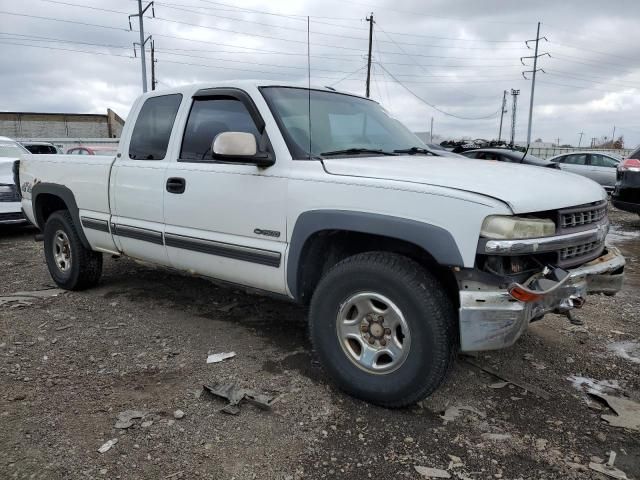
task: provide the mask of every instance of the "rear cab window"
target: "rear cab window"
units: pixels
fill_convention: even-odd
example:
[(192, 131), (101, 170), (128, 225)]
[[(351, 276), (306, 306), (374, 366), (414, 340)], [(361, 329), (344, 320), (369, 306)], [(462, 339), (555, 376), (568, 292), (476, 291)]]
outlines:
[(175, 119), (182, 100), (182, 94), (172, 94), (147, 98), (144, 103), (137, 117), (133, 130), (129, 146), (129, 158), (135, 160), (163, 160), (166, 155), (169, 142)]

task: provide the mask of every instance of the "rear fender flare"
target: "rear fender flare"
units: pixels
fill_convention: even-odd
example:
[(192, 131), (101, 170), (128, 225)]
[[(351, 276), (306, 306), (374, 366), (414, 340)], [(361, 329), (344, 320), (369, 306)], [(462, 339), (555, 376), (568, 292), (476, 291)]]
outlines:
[(42, 209), (38, 208), (38, 197), (43, 194), (49, 194), (60, 198), (65, 204), (72, 218), (79, 236), (83, 244), (88, 249), (92, 249), (83, 230), (75, 197), (72, 191), (67, 187), (63, 185), (51, 183), (45, 183), (41, 182), (34, 185), (31, 192), (32, 198), (32, 202), (36, 223), (40, 230), (44, 230), (45, 219), (43, 217)]

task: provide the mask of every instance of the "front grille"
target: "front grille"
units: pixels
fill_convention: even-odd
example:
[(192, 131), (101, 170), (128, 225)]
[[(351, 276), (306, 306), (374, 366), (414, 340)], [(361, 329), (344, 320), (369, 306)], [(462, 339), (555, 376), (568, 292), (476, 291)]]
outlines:
[(566, 261), (576, 259), (580, 257), (586, 257), (602, 248), (603, 242), (598, 241), (594, 241), (579, 245), (568, 247), (561, 249), (560, 253), (560, 257), (562, 261)]
[[(8, 184), (9, 185), (0, 184), (0, 202), (15, 202), (20, 201), (20, 196), (16, 185)], [(8, 191), (6, 190), (8, 186)]]
[(605, 203), (594, 206), (590, 206), (577, 209), (573, 209), (570, 211), (560, 212), (560, 227), (563, 229), (567, 229), (579, 227), (593, 223), (599, 222), (601, 220), (607, 215), (607, 205)]

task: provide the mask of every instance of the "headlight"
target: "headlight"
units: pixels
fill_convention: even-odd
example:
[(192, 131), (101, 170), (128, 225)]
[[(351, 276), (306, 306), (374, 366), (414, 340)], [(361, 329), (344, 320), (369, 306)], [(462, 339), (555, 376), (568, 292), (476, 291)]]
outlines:
[(494, 239), (513, 239), (536, 238), (555, 235), (555, 225), (553, 221), (545, 219), (537, 219), (523, 218), (511, 216), (489, 216), (484, 220), (481, 230), (481, 236)]

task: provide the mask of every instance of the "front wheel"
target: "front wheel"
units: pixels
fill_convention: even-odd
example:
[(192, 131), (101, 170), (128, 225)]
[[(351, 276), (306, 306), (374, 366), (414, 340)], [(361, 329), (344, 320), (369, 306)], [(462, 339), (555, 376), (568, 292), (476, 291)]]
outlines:
[(310, 332), (312, 344), (323, 365), (340, 388), (354, 396), (378, 405), (395, 408), (410, 405), (434, 392), (445, 378), (454, 356), (456, 346), (455, 312), (440, 283), (417, 263), (401, 255), (384, 252), (369, 252), (350, 257), (337, 264), (322, 278), (312, 298), (310, 312)]
[(44, 229), (44, 242), (45, 258), (51, 277), (59, 287), (69, 290), (80, 290), (88, 288), (97, 284), (100, 278), (102, 270), (102, 254), (86, 248), (83, 244), (78, 234), (69, 211), (63, 210), (55, 212), (47, 219)]

